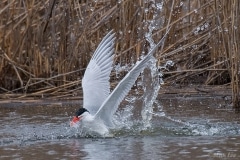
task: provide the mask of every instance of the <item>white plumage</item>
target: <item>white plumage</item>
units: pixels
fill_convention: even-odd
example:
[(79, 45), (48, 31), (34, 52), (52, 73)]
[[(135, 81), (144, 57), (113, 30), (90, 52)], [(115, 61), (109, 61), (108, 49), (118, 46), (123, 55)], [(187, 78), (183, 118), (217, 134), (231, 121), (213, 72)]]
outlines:
[(110, 74), (112, 69), (114, 48), (115, 34), (111, 30), (103, 39), (97, 48), (92, 57), (89, 63), (85, 72), (84, 77), (82, 81), (83, 93), (83, 108), (87, 109), (90, 112), (84, 112), (84, 114), (80, 115), (83, 127), (95, 132), (102, 134), (108, 134), (108, 129), (114, 126), (112, 122), (113, 114), (116, 112), (119, 105), (124, 98), (128, 93), (139, 75), (145, 68), (152, 57), (153, 53), (157, 48), (164, 38), (145, 56), (142, 60), (138, 61), (132, 69), (128, 73), (119, 83), (110, 94), (110, 82), (109, 84)]

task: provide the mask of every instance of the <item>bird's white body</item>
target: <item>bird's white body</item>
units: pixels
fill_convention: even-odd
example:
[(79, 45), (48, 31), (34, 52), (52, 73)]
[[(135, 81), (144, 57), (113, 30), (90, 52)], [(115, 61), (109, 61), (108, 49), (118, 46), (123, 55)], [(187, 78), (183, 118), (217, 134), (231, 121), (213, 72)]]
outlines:
[(81, 120), (80, 121), (82, 127), (87, 130), (91, 132), (95, 132), (101, 135), (106, 135), (109, 133), (109, 129), (115, 127), (112, 121), (114, 112), (115, 113), (119, 105), (124, 98), (128, 93), (139, 75), (144, 69), (148, 64), (152, 57), (153, 53), (162, 41), (163, 39), (141, 60), (136, 63), (135, 65), (128, 73), (119, 83), (110, 94), (110, 82), (109, 84), (110, 74), (112, 69), (115, 37), (111, 30), (103, 39), (92, 56), (91, 60), (88, 65), (86, 70), (82, 81), (83, 93), (83, 107), (89, 112), (85, 112), (79, 116)]
[(96, 133), (101, 135), (102, 136), (108, 136), (109, 134), (109, 129), (104, 123), (101, 119), (96, 119), (94, 116), (87, 112), (86, 112), (82, 114), (81, 126), (83, 131), (86, 132), (95, 134)]

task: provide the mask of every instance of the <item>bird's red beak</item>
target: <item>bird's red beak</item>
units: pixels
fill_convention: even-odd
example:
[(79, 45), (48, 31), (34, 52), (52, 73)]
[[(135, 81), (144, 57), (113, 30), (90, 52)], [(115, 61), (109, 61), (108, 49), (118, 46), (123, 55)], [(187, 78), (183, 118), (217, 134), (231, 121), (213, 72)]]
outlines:
[(80, 121), (80, 118), (78, 116), (74, 116), (70, 123), (70, 125), (71, 127), (75, 125), (76, 123)]

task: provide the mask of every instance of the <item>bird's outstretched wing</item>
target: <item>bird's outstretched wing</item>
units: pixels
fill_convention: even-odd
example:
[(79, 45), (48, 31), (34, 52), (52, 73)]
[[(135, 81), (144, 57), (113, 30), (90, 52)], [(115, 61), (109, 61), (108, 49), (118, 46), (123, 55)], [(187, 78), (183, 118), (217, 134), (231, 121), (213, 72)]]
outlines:
[(87, 109), (90, 113), (94, 115), (97, 112), (104, 101), (109, 95), (110, 91), (110, 85), (109, 83), (110, 73), (112, 69), (113, 58), (114, 48), (115, 34), (111, 30), (103, 39), (97, 48), (92, 57), (91, 60), (88, 65), (83, 78), (82, 80), (83, 96), (83, 107)]
[(128, 93), (139, 75), (147, 65), (152, 56), (153, 55), (149, 54), (142, 59), (142, 60), (137, 62), (137, 63), (119, 83), (116, 87), (108, 97), (103, 103), (101, 107), (96, 114), (95, 117), (101, 119), (109, 126), (113, 126), (112, 121), (112, 117), (113, 115), (116, 111), (120, 103)]
[(97, 118), (102, 119), (109, 127), (113, 126), (112, 119), (113, 115), (116, 111), (119, 105), (124, 98), (128, 93), (135, 82), (140, 73), (141, 73), (148, 64), (148, 63), (152, 57), (154, 52), (155, 52), (159, 45), (162, 44), (169, 30), (167, 32), (157, 45), (140, 61), (138, 61), (134, 67), (129, 71), (127, 75), (123, 78), (112, 92), (103, 103), (100, 108), (94, 116)]

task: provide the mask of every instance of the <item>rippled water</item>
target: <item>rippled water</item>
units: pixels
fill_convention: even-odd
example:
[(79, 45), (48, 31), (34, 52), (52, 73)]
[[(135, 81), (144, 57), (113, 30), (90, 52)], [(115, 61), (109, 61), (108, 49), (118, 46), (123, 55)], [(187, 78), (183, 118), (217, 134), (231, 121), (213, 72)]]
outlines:
[(171, 97), (162, 97), (160, 102), (154, 105), (153, 117), (151, 121), (151, 127), (147, 128), (143, 128), (143, 123), (138, 118), (140, 113), (136, 112), (127, 118), (127, 108), (125, 114), (128, 121), (132, 120), (131, 125), (124, 126), (112, 131), (114, 136), (107, 138), (84, 136), (79, 135), (78, 129), (69, 128), (69, 122), (76, 109), (80, 106), (80, 102), (50, 102), (43, 104), (26, 104), (16, 103), (4, 105), (0, 103), (0, 153), (1, 159), (77, 159), (160, 159), (191, 159), (195, 158), (202, 159), (240, 159), (240, 127), (239, 114), (234, 113), (227, 105), (221, 97)]

